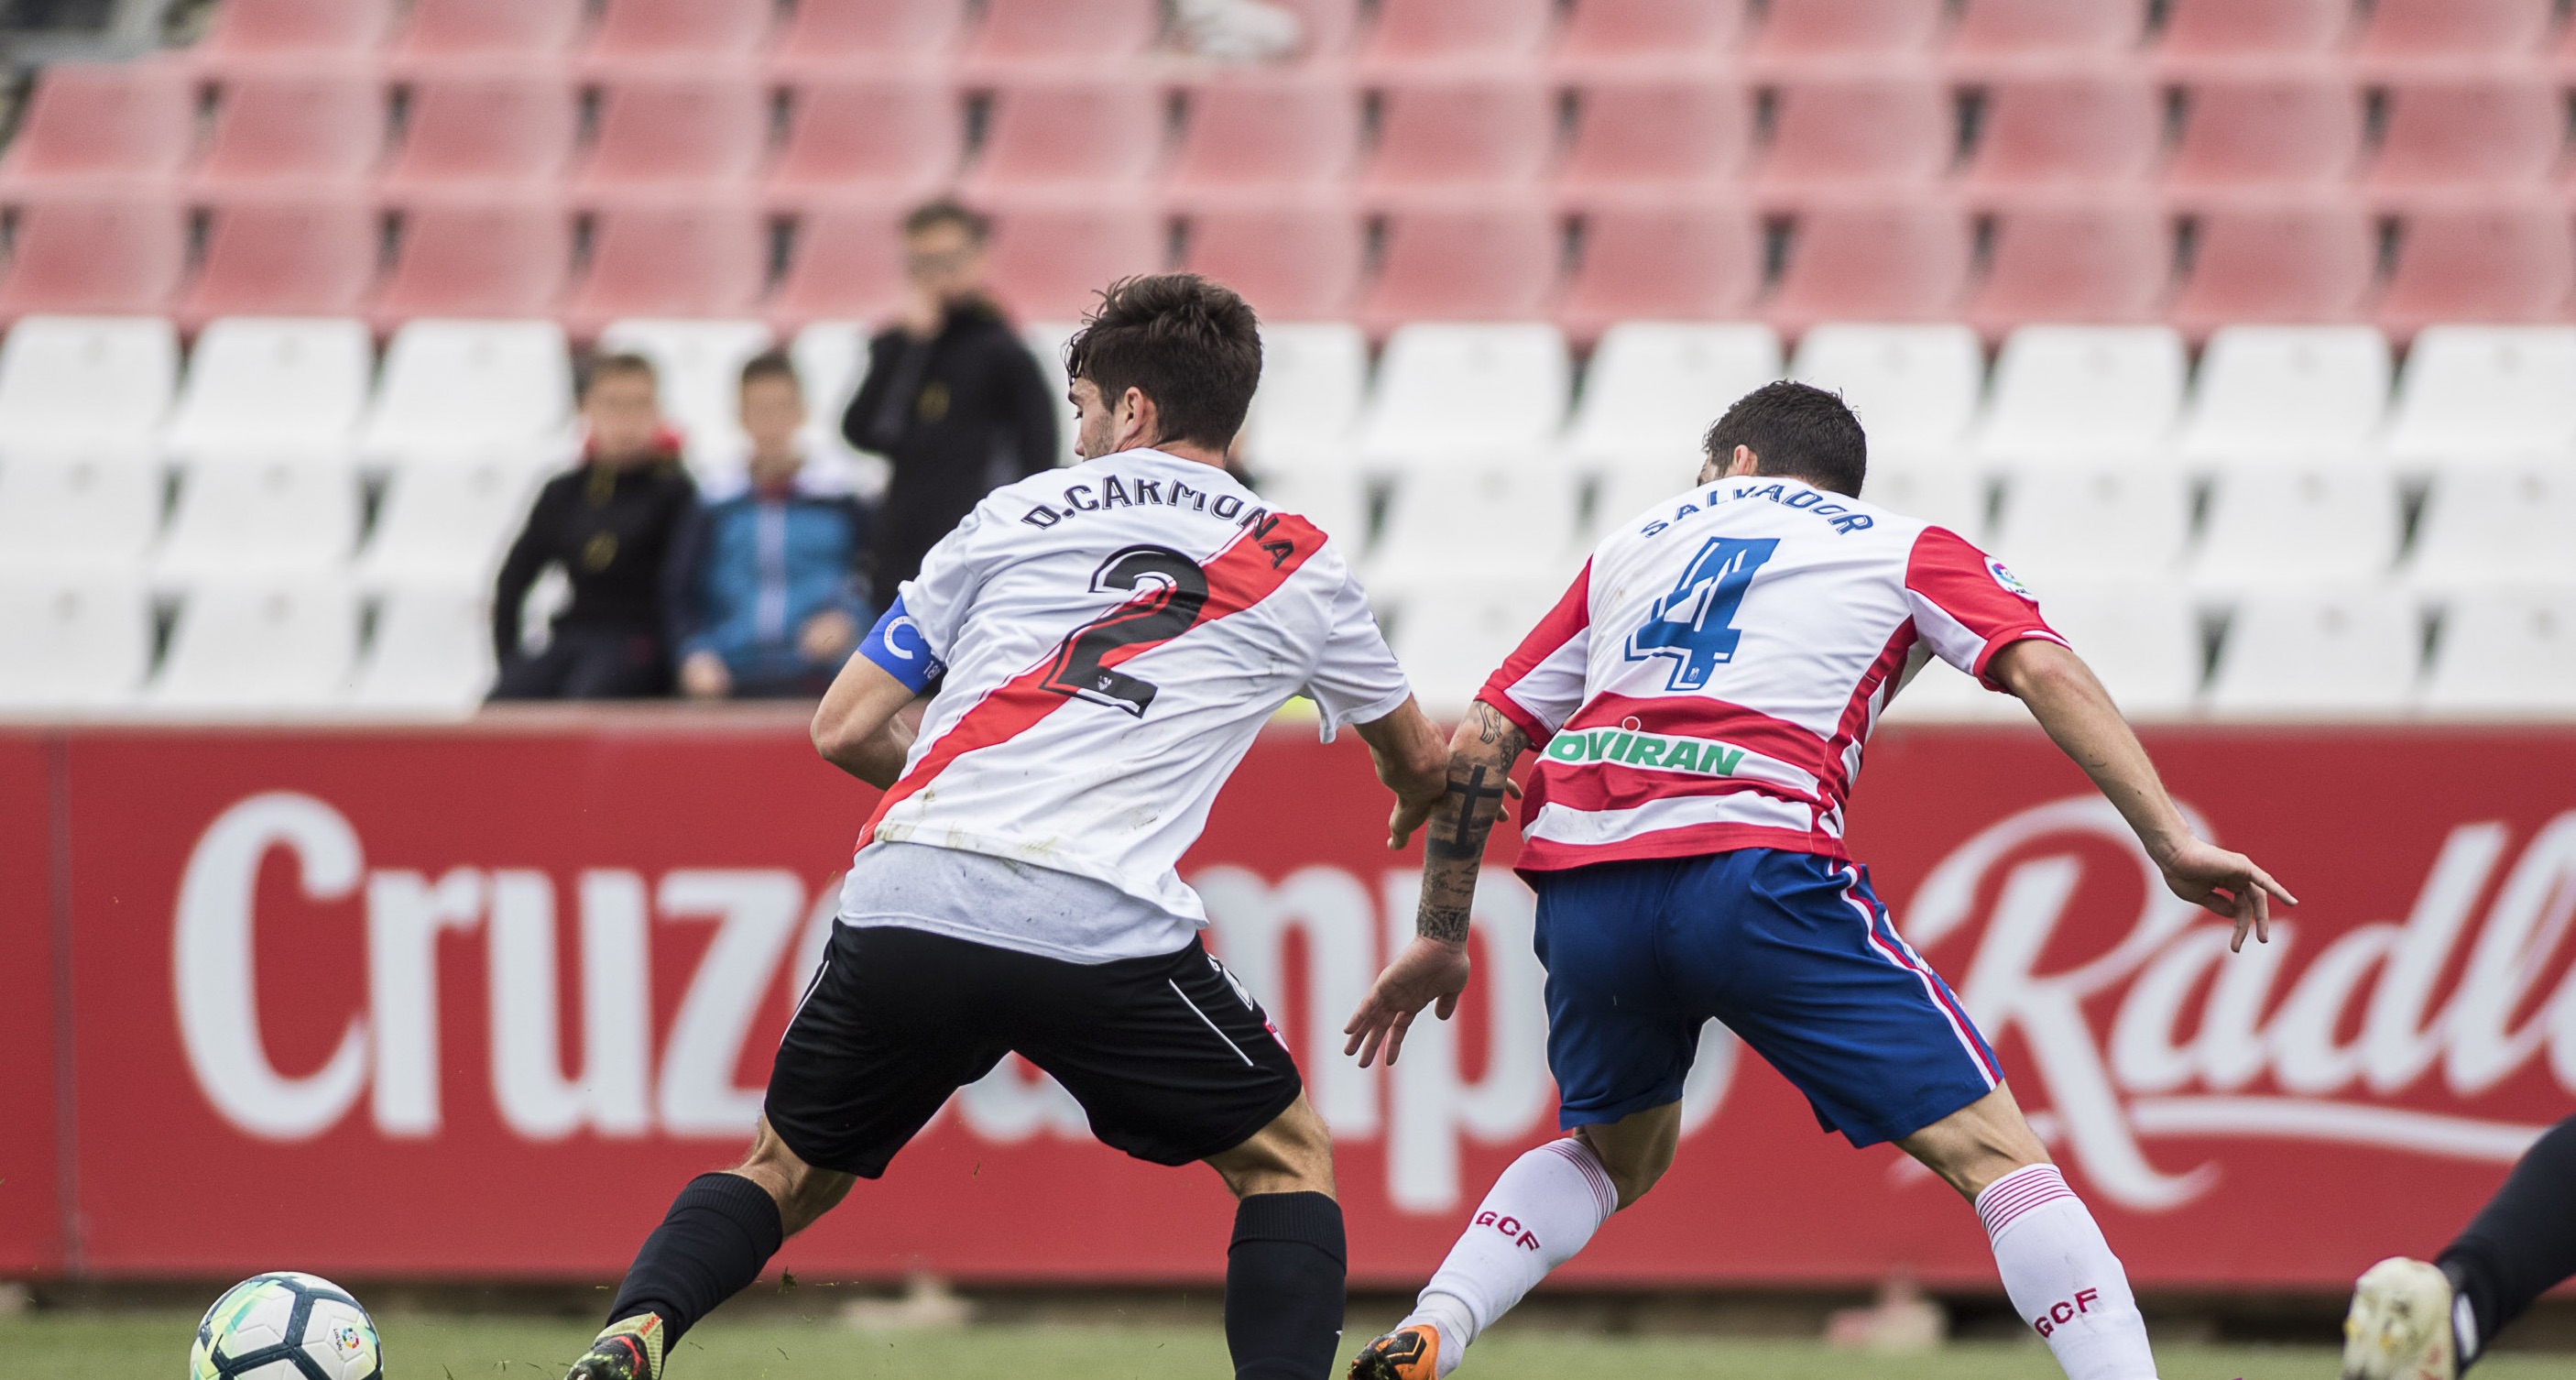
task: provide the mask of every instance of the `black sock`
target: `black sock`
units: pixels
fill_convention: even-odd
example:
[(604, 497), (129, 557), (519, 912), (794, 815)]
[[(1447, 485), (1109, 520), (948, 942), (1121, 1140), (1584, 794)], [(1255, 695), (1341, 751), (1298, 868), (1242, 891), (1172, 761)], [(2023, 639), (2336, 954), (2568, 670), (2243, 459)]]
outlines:
[(2462, 1367), (2489, 1346), (2498, 1331), (2521, 1315), (2541, 1293), (2576, 1275), (2576, 1117), (2570, 1117), (2543, 1134), (2524, 1155), (2502, 1187), (2437, 1261), (2459, 1296), (2468, 1301), (2474, 1318), (2474, 1337), (2462, 1335)]
[(1333, 1197), (1316, 1191), (1255, 1195), (1240, 1201), (1228, 1259), (1224, 1316), (1226, 1334), (1237, 1380), (1322, 1380), (1331, 1370), (1344, 1319), (1347, 1252), (1342, 1211)]
[(620, 1286), (607, 1320), (612, 1323), (648, 1311), (662, 1317), (666, 1355), (688, 1329), (727, 1299), (752, 1283), (783, 1242), (783, 1225), (775, 1202), (763, 1187), (749, 1179), (729, 1173), (708, 1173), (691, 1180), (675, 1199), (662, 1224), (648, 1236)]

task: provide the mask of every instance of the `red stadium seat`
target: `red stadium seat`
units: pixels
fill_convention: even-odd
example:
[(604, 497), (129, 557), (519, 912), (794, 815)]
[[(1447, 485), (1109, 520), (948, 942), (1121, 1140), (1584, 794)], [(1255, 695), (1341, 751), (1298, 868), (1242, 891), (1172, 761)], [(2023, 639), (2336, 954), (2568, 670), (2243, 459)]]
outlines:
[(655, 190), (685, 191), (751, 177), (766, 150), (769, 134), (769, 94), (745, 73), (671, 70), (632, 74), (609, 85), (603, 93), (595, 143), (578, 179), (583, 192)]
[(1757, 56), (1768, 58), (1903, 54), (1929, 50), (1940, 32), (1947, 12), (1946, 0), (1769, 0), (1766, 16), (1754, 43)]
[(900, 311), (906, 300), (900, 228), (907, 207), (903, 203), (844, 199), (810, 205), (797, 219), (793, 256), (768, 313), (783, 332), (819, 320), (875, 321)]
[(1154, 85), (1101, 76), (1065, 76), (1021, 80), (996, 91), (981, 156), (967, 181), (976, 195), (1038, 191), (1088, 194), (1106, 186), (1141, 185), (1154, 174), (1164, 143), (1166, 96)]
[(227, 0), (217, 8), (212, 24), (189, 56), (221, 65), (236, 59), (307, 58), (357, 55), (372, 49), (383, 40), (395, 10), (394, 0)]
[(1962, 308), (1972, 254), (1972, 231), (1965, 212), (1936, 198), (1918, 197), (1875, 203), (1829, 204), (1803, 211), (1796, 218), (1780, 284), (1763, 314), (1787, 335), (1821, 322), (1913, 322), (1954, 320)]
[(2163, 149), (2164, 111), (2161, 94), (2142, 77), (2042, 75), (1999, 79), (1987, 86), (1982, 132), (1965, 177), (1973, 188), (2000, 188), (2132, 182), (2147, 179)]
[(1439, 67), (1511, 68), (1535, 61), (1554, 22), (1554, 0), (1482, 0), (1469, 4), (1451, 0), (1381, 0), (1377, 20), (1359, 56), (1363, 67), (1377, 72)]
[(1749, 0), (1584, 0), (1573, 8), (1550, 56), (1558, 71), (1579, 80), (1639, 69), (1708, 73), (1742, 42), (1750, 25)]
[(588, 12), (584, 0), (412, 0), (408, 20), (396, 42), (395, 59), (399, 64), (459, 62), (484, 67), (499, 59), (548, 60), (565, 53), (579, 32)]
[(2558, 160), (2566, 131), (2566, 108), (2558, 86), (2540, 77), (2487, 73), (2476, 75), (2420, 76), (2398, 82), (2388, 90), (2386, 120), (2376, 153), (2364, 177), (2367, 186), (2391, 192), (2483, 185), (2541, 186)]
[(383, 155), (389, 109), (386, 89), (372, 74), (340, 71), (320, 64), (239, 76), (224, 83), (209, 150), (195, 180), (216, 193), (250, 184), (353, 182), (367, 174)]
[(2538, 51), (2556, 19), (2555, 0), (2374, 0), (2368, 9), (2357, 51), (2364, 58), (2402, 61), (2430, 58), (2526, 55)]
[(2152, 204), (2089, 200), (2078, 203), (2026, 205), (2007, 209), (1994, 219), (1987, 271), (1970, 298), (1966, 318), (1991, 339), (1999, 339), (2014, 327), (2027, 322), (2126, 324), (2157, 320), (2171, 285), (2174, 258), (2171, 225), (2162, 209)]
[(1004, 208), (996, 215), (988, 267), (996, 299), (1019, 321), (1073, 321), (1097, 305), (1099, 291), (1117, 278), (1165, 270), (1169, 238), (1163, 217), (1152, 209), (1133, 205), (1080, 203), (1057, 205), (1031, 204)]
[(1648, 205), (1602, 205), (1580, 217), (1580, 258), (1553, 313), (1570, 338), (1589, 342), (1617, 322), (1628, 320), (1725, 320), (1746, 318), (1763, 286), (1763, 241), (1756, 219), (1740, 201), (1729, 200)]
[(2373, 286), (2377, 257), (2376, 229), (2362, 207), (2338, 201), (2215, 209), (2194, 217), (2188, 274), (2168, 315), (2172, 323), (2197, 339), (2228, 323), (2334, 324), (2359, 319)]
[(943, 185), (955, 176), (963, 152), (964, 120), (956, 91), (938, 76), (825, 76), (818, 72), (792, 89), (792, 112), (785, 146), (767, 172), (765, 186), (771, 204), (799, 205), (855, 193), (869, 198), (918, 194)]
[(1159, 36), (1163, 22), (1160, 0), (986, 0), (983, 21), (971, 39), (966, 61), (972, 66), (989, 70), (1039, 66), (1094, 72), (1100, 60), (1138, 57), (1148, 51)]
[(562, 75), (497, 66), (469, 69), (461, 65), (411, 82), (406, 135), (379, 183), (380, 194), (399, 202), (421, 194), (465, 188), (550, 186), (563, 177), (575, 150), (579, 125), (579, 102), (571, 82)]
[(2401, 338), (2434, 323), (2563, 323), (2576, 308), (2576, 230), (2564, 208), (2539, 202), (2506, 206), (2456, 206), (2427, 208), (2408, 215), (2402, 225), (2393, 272), (2373, 313), (2383, 329)]
[(2189, 60), (2310, 56), (2328, 52), (2343, 40), (2356, 15), (2353, 0), (2171, 0), (2159, 49), (2166, 57)]
[(1577, 199), (1627, 191), (1668, 191), (1728, 183), (1745, 175), (1753, 138), (1754, 114), (1749, 92), (1732, 83), (1694, 76), (1655, 74), (1598, 78), (1579, 90), (1577, 132), (1566, 156), (1553, 173), (1559, 190)]
[(1822, 76), (1782, 84), (1777, 93), (1773, 138), (1756, 178), (1766, 191), (1791, 191), (1838, 185), (1867, 188), (1932, 182), (1948, 168), (1956, 148), (1955, 109), (1948, 89), (1928, 75)]
[(1247, 298), (1265, 321), (1336, 320), (1347, 316), (1355, 303), (1365, 263), (1365, 226), (1349, 207), (1312, 199), (1263, 207), (1233, 206), (1205, 209), (1191, 217), (1185, 241), (1184, 267), (1227, 284)]
[(380, 329), (390, 329), (413, 317), (497, 318), (551, 316), (561, 305), (572, 254), (572, 224), (561, 206), (550, 200), (440, 199), (409, 207), (401, 215), (395, 264), (369, 315)]
[(566, 312), (568, 329), (578, 336), (591, 336), (609, 322), (622, 317), (738, 317), (754, 315), (767, 282), (768, 228), (757, 209), (734, 202), (673, 201), (610, 206), (597, 211), (593, 219), (589, 267)]
[(20, 205), (6, 276), (0, 279), (0, 320), (32, 313), (109, 314), (157, 314), (166, 310), (184, 272), (188, 243), (186, 216), (179, 202), (164, 192), (130, 189), (118, 191), (66, 191)]
[(891, 67), (939, 59), (957, 46), (965, 7), (952, 0), (799, 0), (769, 57), (774, 65), (847, 75), (854, 64)]
[(1970, 59), (2023, 58), (2062, 59), (2069, 56), (2116, 56), (2139, 46), (2147, 10), (2138, 0), (1968, 0), (1947, 45), (1953, 55)]
[(729, 0), (608, 0), (582, 53), (586, 62), (612, 65), (632, 62), (673, 63), (700, 71), (711, 60), (751, 58), (766, 38), (775, 12), (771, 5)]
[(114, 63), (57, 63), (41, 69), (17, 133), (0, 165), (0, 183), (12, 192), (35, 185), (102, 180), (161, 180), (175, 175), (194, 147), (196, 83), (185, 65), (163, 61), (140, 60)]
[(1187, 127), (1165, 175), (1165, 192), (1177, 200), (1201, 203), (1249, 194), (1267, 196), (1291, 189), (1313, 189), (1338, 185), (1351, 175), (1361, 141), (1361, 108), (1357, 93), (1345, 82), (1300, 74), (1247, 72), (1205, 82), (1189, 89)]
[(1471, 77), (1408, 82), (1385, 92), (1377, 149), (1362, 179), (1372, 193), (1447, 193), (1526, 186), (1535, 182), (1552, 155), (1557, 129), (1554, 92), (1533, 81), (1494, 77)]
[(1365, 293), (1359, 315), (1370, 331), (1381, 333), (1412, 320), (1517, 321), (1546, 318), (1562, 256), (1562, 234), (1557, 218), (1535, 206), (1515, 205), (1423, 208), (1391, 214), (1386, 225), (1383, 255), (1378, 274)]
[(210, 218), (202, 265), (178, 306), (182, 330), (194, 331), (216, 317), (239, 315), (288, 316), (349, 316), (359, 313), (377, 276), (382, 229), (377, 211), (363, 201), (337, 196), (256, 199), (216, 204)]
[(2360, 95), (2347, 79), (2333, 74), (2286, 75), (2210, 78), (2188, 88), (2183, 131), (2165, 170), (2165, 183), (2174, 190), (2189, 192), (2316, 186), (2342, 182), (2353, 173), (2362, 145), (2364, 106)]

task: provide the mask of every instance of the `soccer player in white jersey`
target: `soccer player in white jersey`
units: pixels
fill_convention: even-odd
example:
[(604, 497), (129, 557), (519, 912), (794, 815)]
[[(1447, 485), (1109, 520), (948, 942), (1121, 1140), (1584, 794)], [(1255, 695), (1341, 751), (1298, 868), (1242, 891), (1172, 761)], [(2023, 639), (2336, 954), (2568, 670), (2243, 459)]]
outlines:
[(1397, 830), (1429, 820), (1417, 938), (1388, 966), (1348, 1027), (1354, 1053), (1396, 1059), (1408, 1023), (1429, 1002), (1447, 1017), (1468, 977), (1468, 917), (1481, 855), (1513, 765), (1525, 747), (1543, 750), (1529, 777), (1520, 871), (1537, 891), (1536, 951), (1547, 972), (1548, 1052), (1568, 1136), (1525, 1154), (1502, 1174), (1409, 1316), (1354, 1361), (1355, 1380), (1430, 1380), (1450, 1373), (1474, 1338), (1663, 1174), (1676, 1151), (1681, 1093), (1704, 1021), (1718, 1018), (1806, 1093), (1821, 1123), (1859, 1146), (1894, 1140), (1975, 1204), (2011, 1300), (2075, 1380), (2150, 1380), (2155, 1365), (2121, 1265), (2018, 1111), (1992, 1053), (1950, 990), (1900, 937), (1844, 844), (1844, 805), (1870, 729), (1916, 658), (1932, 654), (2020, 699), (2117, 807), (2175, 892), (2259, 933), (2268, 929), (2268, 898), (2291, 899), (2250, 860), (2196, 839), (2107, 695), (2005, 568), (1950, 532), (1860, 502), (1867, 450), (1860, 424), (1833, 393), (1777, 382), (1743, 397), (1708, 432), (1698, 487), (1618, 525), (1555, 607), (1487, 683), (1452, 741), (1448, 794), (1428, 817), (1400, 812)]
[[(1260, 343), (1252, 310), (1231, 290), (1187, 274), (1116, 283), (1068, 351), (1083, 463), (997, 489), (933, 550), (830, 689), (813, 723), (818, 750), (886, 793), (863, 829), (827, 954), (778, 1050), (755, 1143), (738, 1167), (691, 1180), (638, 1255), (576, 1380), (658, 1380), (665, 1350), (706, 1313), (753, 1281), (784, 1240), (874, 1177), (952, 1094), (1015, 1050), (1063, 1084), (1104, 1143), (1157, 1164), (1209, 1163), (1240, 1200), (1228, 1256), (1225, 1323), (1239, 1380), (1320, 1380), (1330, 1370), (1343, 1316), (1346, 1248), (1325, 1125), (1303, 1096), (1298, 1070), (1261, 1009), (1199, 943), (1204, 910), (1174, 866), (1202, 829), (1212, 799), (1267, 719), (1292, 695), (1312, 696), (1327, 734), (1353, 724), (1404, 812), (1425, 813), (1446, 791), (1448, 750), (1412, 698), (1340, 550), (1301, 517), (1269, 510), (1222, 467), (1260, 376)], [(918, 721), (911, 703), (945, 673)]]

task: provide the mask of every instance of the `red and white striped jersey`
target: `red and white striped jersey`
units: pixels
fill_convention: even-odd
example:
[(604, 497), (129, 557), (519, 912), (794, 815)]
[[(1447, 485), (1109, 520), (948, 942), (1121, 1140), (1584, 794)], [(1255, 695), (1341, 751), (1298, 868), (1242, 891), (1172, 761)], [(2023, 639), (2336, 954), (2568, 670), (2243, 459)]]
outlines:
[(1765, 846), (1844, 859), (1844, 806), (1869, 733), (1920, 646), (1982, 680), (1993, 652), (2022, 637), (2056, 640), (2028, 591), (1999, 563), (1953, 533), (1789, 478), (1723, 479), (1654, 506), (1605, 538), (1567, 592), (1478, 695), (1543, 746), (1528, 791), (1521, 870), (1553, 870), (1618, 859), (1696, 855)]
[[(898, 782), (887, 792), (859, 841), (926, 843), (1098, 879), (1186, 921), (1204, 923), (1204, 907), (1173, 869), (1203, 828), (1213, 798), (1271, 714), (1301, 692), (1316, 700), (1328, 740), (1341, 722), (1371, 722), (1399, 708), (1410, 692), (1338, 547), (1300, 516), (1276, 512), (1221, 470), (1151, 450), (1133, 450), (1033, 476), (996, 490), (930, 552), (900, 597), (922, 645), (947, 671)], [(1082, 944), (1094, 957), (1125, 957), (1123, 942), (1164, 942), (1150, 937), (1094, 935)]]

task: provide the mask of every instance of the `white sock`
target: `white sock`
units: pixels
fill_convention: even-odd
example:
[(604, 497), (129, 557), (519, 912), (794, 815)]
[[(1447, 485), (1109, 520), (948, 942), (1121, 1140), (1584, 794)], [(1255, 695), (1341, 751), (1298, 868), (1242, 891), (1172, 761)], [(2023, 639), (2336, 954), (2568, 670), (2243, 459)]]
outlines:
[(2069, 1380), (2154, 1380), (2156, 1372), (2143, 1323), (2121, 1265), (2088, 1210), (2052, 1164), (2025, 1166), (1994, 1182), (1976, 1198), (1975, 1207), (1987, 1231), (2007, 1293), (2015, 1308), (2043, 1337)]
[(1617, 1208), (1616, 1190), (1600, 1161), (1581, 1139), (1569, 1136), (1526, 1152), (1504, 1171), (1472, 1217), (1469, 1226), (1425, 1288), (1414, 1311), (1399, 1327), (1428, 1322), (1439, 1331), (1438, 1372), (1448, 1376), (1475, 1337), (1495, 1322), (1552, 1270), (1574, 1256)]

